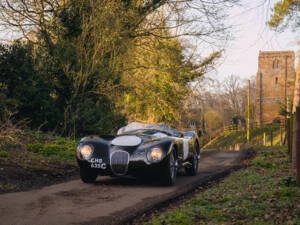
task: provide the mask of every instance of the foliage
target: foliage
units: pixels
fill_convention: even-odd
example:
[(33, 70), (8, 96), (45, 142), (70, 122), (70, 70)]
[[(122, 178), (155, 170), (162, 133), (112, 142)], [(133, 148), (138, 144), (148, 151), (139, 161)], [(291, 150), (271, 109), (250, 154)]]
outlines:
[(55, 112), (54, 102), (50, 95), (51, 91), (51, 81), (49, 81), (35, 69), (35, 66), (32, 47), (30, 44), (24, 45), (16, 41), (13, 45), (0, 45), (0, 98), (1, 96), (0, 120), (5, 121), (9, 118), (15, 120), (28, 120), (31, 127), (35, 128), (46, 122), (52, 125)]
[(188, 83), (196, 77), (203, 75), (199, 69), (201, 67), (202, 69), (216, 59), (219, 55), (217, 54), (213, 55), (204, 63), (200, 66), (193, 65), (182, 53), (183, 47), (177, 39), (170, 39), (162, 40), (151, 37), (148, 37), (137, 40), (136, 46), (129, 58), (127, 69), (122, 78), (125, 88), (125, 93), (123, 102), (125, 111), (130, 121), (136, 120), (153, 123), (154, 122), (164, 122), (173, 126), (178, 125), (181, 118), (180, 114), (183, 109), (183, 100), (189, 94)]
[(9, 153), (5, 151), (0, 151), (0, 157), (9, 157)]
[[(187, 48), (177, 36), (192, 35), (211, 40), (227, 36), (222, 19), (225, 17), (224, 8), (230, 6), (236, 0), (226, 0), (221, 6), (217, 3), (209, 4), (204, 1), (197, 6), (189, 1), (176, 2), (159, 0), (146, 1), (92, 0), (58, 1), (31, 0), (19, 1), (8, 0), (0, 3), (0, 16), (1, 24), (15, 31), (21, 31), (20, 39), (26, 41), (3, 47), (0, 57), (0, 72), (4, 75), (0, 82), (0, 98), (6, 101), (0, 101), (2, 121), (12, 115), (15, 122), (22, 120), (28, 121), (29, 128), (39, 128), (45, 131), (53, 130), (63, 136), (76, 137), (94, 133), (113, 133), (129, 120), (140, 120), (150, 122), (164, 122), (174, 126), (179, 123), (183, 107), (183, 102), (190, 94), (188, 87), (189, 83), (206, 72), (220, 56), (220, 52), (216, 51), (206, 58), (195, 61), (188, 53)], [(184, 14), (188, 8), (192, 9), (196, 7), (203, 8), (197, 12), (207, 16), (200, 18)], [(187, 33), (178, 34), (178, 26), (185, 26)], [(193, 21), (197, 23), (197, 29), (186, 26)], [(173, 26), (176, 19), (176, 36)], [(160, 9), (164, 5), (168, 5), (165, 10)], [(161, 11), (168, 13), (161, 15)], [(214, 25), (209, 25), (214, 20)]]
[(54, 143), (48, 144), (43, 144), (39, 142), (32, 144), (28, 144), (26, 148), (28, 151), (39, 154), (46, 157), (48, 156), (55, 155), (65, 158), (75, 158), (75, 150), (77, 146), (78, 142), (60, 138), (54, 141)]
[(211, 111), (207, 111), (204, 115), (205, 120), (206, 124), (206, 128), (207, 132), (212, 133), (219, 129), (223, 127), (223, 119), (216, 111), (210, 110)]
[(45, 71), (54, 81), (54, 94), (59, 107), (62, 109), (63, 116), (59, 127), (65, 135), (71, 135), (78, 136), (93, 133), (99, 133), (104, 132), (109, 133), (114, 131), (125, 123), (125, 118), (121, 115), (113, 102), (115, 95), (114, 86), (119, 86), (120, 72), (119, 66), (122, 62), (119, 57), (126, 49), (125, 43), (127, 39), (128, 35), (124, 34), (125, 30), (123, 26), (123, 21), (128, 19), (124, 13), (124, 5), (109, 1), (103, 3), (92, 1), (81, 1), (79, 0), (66, 3), (59, 12), (57, 16), (53, 18), (53, 25), (50, 29), (54, 36), (50, 43), (46, 42), (48, 36), (40, 36), (40, 41), (46, 45), (40, 44), (38, 51), (40, 55), (45, 56), (41, 58), (40, 65)]
[(282, 0), (284, 1), (279, 1), (274, 5), (273, 9), (273, 13), (271, 16), (270, 20), (268, 21), (268, 25), (272, 28), (279, 30), (283, 30), (293, 23), (294, 28), (299, 26), (299, 18), (297, 15), (299, 11), (299, 1), (295, 0)]
[(288, 186), (286, 187), (292, 186), (296, 186), (296, 180), (294, 176), (284, 176), (286, 177), (282, 177), (280, 180), (280, 184), (283, 185)]
[[(154, 224), (179, 224), (185, 220), (178, 215), (184, 215), (188, 220), (187, 224), (299, 224), (300, 218), (300, 205), (299, 201), (300, 195), (300, 189), (292, 184), (286, 185), (281, 182), (286, 177), (294, 177), (289, 174), (289, 170), (285, 169), (291, 165), (287, 160), (288, 156), (286, 148), (269, 148), (258, 148), (257, 150), (259, 159), (254, 159), (247, 168), (233, 173), (227, 178), (208, 189), (201, 192), (195, 197), (188, 201), (178, 208), (161, 214), (146, 223), (147, 225)], [(275, 166), (269, 167), (258, 165), (257, 160), (261, 160)], [(283, 173), (289, 176), (282, 177)]]

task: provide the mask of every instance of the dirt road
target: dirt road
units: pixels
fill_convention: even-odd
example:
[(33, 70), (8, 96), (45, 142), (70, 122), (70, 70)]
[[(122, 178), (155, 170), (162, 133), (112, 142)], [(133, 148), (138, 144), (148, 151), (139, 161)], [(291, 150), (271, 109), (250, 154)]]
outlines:
[(191, 190), (201, 183), (223, 176), (239, 163), (245, 156), (244, 151), (236, 152), (221, 152), (209, 151), (201, 154), (198, 177), (179, 176), (174, 187), (162, 187), (158, 182), (146, 181), (142, 181), (134, 179), (100, 177), (95, 184), (85, 184), (78, 180), (50, 186), (37, 190), (23, 192), (4, 194), (0, 195), (0, 225), (36, 225), (91, 224), (119, 224), (131, 216), (145, 211), (162, 202), (180, 195)]

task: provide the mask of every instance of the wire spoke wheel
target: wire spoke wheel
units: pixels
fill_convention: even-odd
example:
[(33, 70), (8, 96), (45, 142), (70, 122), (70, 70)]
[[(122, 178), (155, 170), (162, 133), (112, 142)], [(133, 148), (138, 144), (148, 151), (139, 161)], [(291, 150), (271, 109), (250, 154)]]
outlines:
[(193, 176), (197, 175), (198, 171), (198, 167), (200, 155), (200, 150), (198, 144), (199, 143), (195, 143), (193, 154), (193, 156), (190, 160), (191, 165), (189, 166), (191, 167), (186, 168), (186, 171), (188, 175)]
[(173, 185), (175, 182), (177, 174), (177, 170), (178, 164), (177, 159), (175, 153), (175, 151), (174, 148), (168, 157), (164, 166), (163, 167), (161, 179), (162, 179), (162, 183), (169, 186)]
[(176, 177), (177, 169), (177, 161), (175, 159), (174, 154), (171, 154), (170, 157), (170, 174), (172, 179), (174, 179), (175, 175)]

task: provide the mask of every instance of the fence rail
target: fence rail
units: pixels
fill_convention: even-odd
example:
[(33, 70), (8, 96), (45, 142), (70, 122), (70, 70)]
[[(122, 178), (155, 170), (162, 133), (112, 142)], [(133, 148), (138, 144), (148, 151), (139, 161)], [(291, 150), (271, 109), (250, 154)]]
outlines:
[(238, 125), (236, 124), (230, 124), (232, 125), (224, 126), (224, 133), (236, 132), (238, 129)]

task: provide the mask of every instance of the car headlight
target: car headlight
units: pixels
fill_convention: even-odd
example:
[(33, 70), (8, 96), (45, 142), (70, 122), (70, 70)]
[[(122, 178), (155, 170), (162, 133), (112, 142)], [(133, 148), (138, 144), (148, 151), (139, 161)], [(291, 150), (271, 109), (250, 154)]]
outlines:
[(147, 154), (147, 157), (150, 162), (157, 162), (161, 161), (163, 154), (162, 150), (159, 148), (155, 147), (155, 148), (150, 149)]
[(93, 147), (89, 145), (79, 145), (77, 149), (77, 153), (79, 153), (79, 156), (82, 156), (78, 158), (82, 158), (86, 160), (90, 159), (91, 156), (93, 152)]

